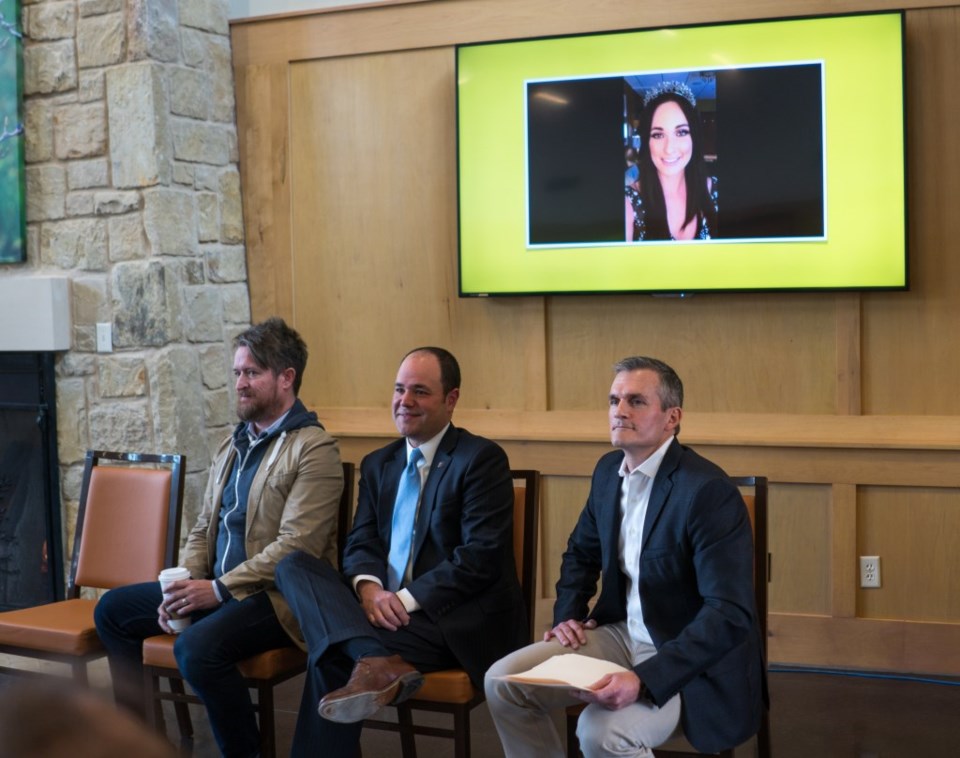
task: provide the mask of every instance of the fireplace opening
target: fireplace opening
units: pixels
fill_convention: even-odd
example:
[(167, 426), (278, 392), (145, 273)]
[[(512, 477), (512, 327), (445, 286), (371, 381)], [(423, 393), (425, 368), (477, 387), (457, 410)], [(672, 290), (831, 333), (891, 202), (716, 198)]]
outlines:
[(64, 582), (56, 424), (54, 354), (50, 352), (0, 352), (0, 610), (12, 610), (64, 599)]

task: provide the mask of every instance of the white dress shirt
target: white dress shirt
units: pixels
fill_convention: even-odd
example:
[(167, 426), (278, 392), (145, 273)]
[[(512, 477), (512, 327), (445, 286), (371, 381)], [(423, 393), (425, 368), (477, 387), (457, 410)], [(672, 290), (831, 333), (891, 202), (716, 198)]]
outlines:
[[(440, 442), (450, 425), (449, 422), (437, 435), (419, 446), (422, 456), (417, 465), (420, 476), (420, 497), (417, 504), (417, 514), (418, 514), (423, 495), (424, 486)], [(420, 609), (420, 605), (406, 587), (402, 587), (396, 594), (407, 612), (411, 613)], [(415, 544), (417, 516), (414, 517), (414, 533), (411, 539), (411, 555), (408, 559), (404, 575), (405, 582), (411, 578), (412, 566), (412, 551)], [(360, 581), (371, 581), (383, 586), (378, 577), (370, 575), (358, 575), (351, 578), (352, 585), (355, 591)], [(406, 445), (406, 459), (408, 462), (413, 449), (408, 439)]]
[(632, 471), (628, 469), (626, 459), (622, 462), (619, 473), (623, 480), (620, 503), (621, 523), (618, 546), (620, 569), (627, 578), (627, 625), (630, 637), (635, 646), (639, 643), (652, 646), (653, 641), (643, 619), (642, 604), (639, 592), (639, 580), (641, 545), (644, 523), (654, 480), (667, 450), (673, 440), (672, 436), (644, 461)]

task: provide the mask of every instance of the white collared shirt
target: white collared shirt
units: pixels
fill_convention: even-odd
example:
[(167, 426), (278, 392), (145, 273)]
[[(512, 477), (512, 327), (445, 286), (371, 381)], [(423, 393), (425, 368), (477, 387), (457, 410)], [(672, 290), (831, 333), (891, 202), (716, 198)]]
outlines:
[(627, 625), (631, 640), (635, 643), (654, 644), (643, 619), (642, 604), (639, 592), (640, 559), (644, 523), (654, 480), (667, 450), (674, 438), (670, 437), (653, 453), (631, 472), (625, 458), (618, 473), (623, 479), (620, 502), (621, 526), (619, 535), (618, 550), (620, 569), (627, 578)]
[[(426, 481), (441, 440), (449, 428), (449, 422), (437, 435), (420, 445), (419, 449), (423, 457), (418, 462), (418, 471), (420, 475), (420, 497), (417, 504), (417, 510), (414, 519), (414, 533), (411, 538), (411, 553), (404, 574), (405, 581), (411, 579), (413, 549), (415, 545), (416, 537), (415, 529)], [(420, 605), (406, 587), (402, 587), (396, 594), (404, 606), (405, 610), (410, 613), (420, 609)], [(352, 585), (355, 591), (360, 581), (372, 581), (383, 586), (377, 577), (370, 575), (358, 575), (351, 578)], [(414, 448), (407, 438), (406, 443), (406, 459), (408, 463)]]

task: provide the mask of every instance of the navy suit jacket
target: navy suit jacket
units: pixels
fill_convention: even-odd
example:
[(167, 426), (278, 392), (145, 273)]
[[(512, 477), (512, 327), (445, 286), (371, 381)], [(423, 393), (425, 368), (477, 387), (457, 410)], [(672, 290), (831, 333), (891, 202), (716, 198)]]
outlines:
[[(412, 580), (405, 585), (429, 619), (438, 626), (449, 648), (477, 686), (482, 687), (484, 672), (493, 662), (529, 642), (526, 614), (518, 581), (513, 550), (513, 484), (506, 453), (493, 442), (451, 425), (441, 440), (425, 483), (417, 516), (413, 548)], [(377, 576), (386, 587), (393, 508), (400, 476), (406, 464), (406, 442), (402, 438), (366, 456), (361, 463), (357, 511), (344, 553), (342, 573), (348, 577), (364, 574)]]
[[(652, 700), (660, 706), (679, 691), (682, 701), (682, 725), (687, 738), (698, 751), (710, 753), (737, 746), (758, 731), (767, 694), (753, 587), (753, 541), (749, 517), (738, 490), (720, 468), (674, 440), (667, 451), (654, 482), (643, 527), (639, 588), (644, 620), (658, 652), (634, 668)], [(593, 618), (601, 625), (626, 619), (626, 578), (619, 568), (620, 497), (622, 479), (618, 473), (624, 454), (617, 450), (602, 457), (595, 468), (587, 503), (569, 540), (558, 582), (554, 621)], [(602, 576), (602, 590), (591, 613), (587, 604), (595, 593), (598, 576)]]

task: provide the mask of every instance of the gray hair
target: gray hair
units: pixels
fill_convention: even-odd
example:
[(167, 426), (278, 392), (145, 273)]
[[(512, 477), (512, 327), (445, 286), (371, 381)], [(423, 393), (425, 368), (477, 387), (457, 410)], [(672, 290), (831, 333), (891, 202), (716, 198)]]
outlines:
[(675, 370), (667, 364), (657, 359), (644, 356), (629, 356), (618, 361), (614, 366), (615, 374), (640, 370), (650, 370), (656, 373), (659, 379), (658, 395), (660, 399), (662, 411), (674, 407), (683, 407), (683, 384)]

